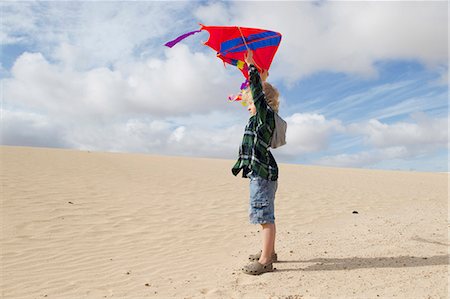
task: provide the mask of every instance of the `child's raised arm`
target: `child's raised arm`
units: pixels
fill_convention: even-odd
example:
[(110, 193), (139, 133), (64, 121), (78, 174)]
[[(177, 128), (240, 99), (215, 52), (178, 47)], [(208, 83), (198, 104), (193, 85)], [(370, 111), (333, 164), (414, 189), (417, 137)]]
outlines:
[[(253, 59), (253, 52), (249, 49), (246, 56), (245, 54), (245, 61), (249, 67), (249, 77), (250, 87), (253, 99), (256, 108), (257, 114), (256, 112), (257, 118), (259, 123), (265, 123), (266, 119), (267, 111), (270, 109), (264, 97), (261, 77)], [(262, 73), (266, 79), (268, 75), (268, 72), (264, 70)]]
[[(252, 64), (256, 66), (259, 69), (257, 70), (262, 69), (254, 62), (253, 57), (253, 51), (249, 49), (245, 55), (244, 54), (245, 61), (249, 67)], [(261, 70), (260, 76), (262, 80), (262, 81), (266, 81), (266, 80), (269, 75), (268, 71), (264, 69)]]

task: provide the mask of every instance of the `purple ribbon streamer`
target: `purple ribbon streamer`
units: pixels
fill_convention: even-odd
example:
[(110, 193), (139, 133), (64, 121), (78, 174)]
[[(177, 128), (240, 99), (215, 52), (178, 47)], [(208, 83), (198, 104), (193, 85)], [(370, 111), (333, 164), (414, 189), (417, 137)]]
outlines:
[(198, 30), (190, 32), (189, 32), (182, 35), (173, 40), (166, 43), (165, 46), (171, 48), (179, 42), (191, 35), (192, 35), (201, 31), (202, 30)]
[(249, 81), (246, 79), (241, 85), (240, 89), (242, 90), (247, 88), (249, 85)]

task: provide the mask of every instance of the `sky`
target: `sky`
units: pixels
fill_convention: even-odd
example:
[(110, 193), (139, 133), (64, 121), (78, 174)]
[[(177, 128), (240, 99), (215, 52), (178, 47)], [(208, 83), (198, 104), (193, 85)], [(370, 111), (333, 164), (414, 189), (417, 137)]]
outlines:
[(374, 169), (438, 172), (448, 172), (448, 1), (226, 1), (149, 1), (19, 2), (0, 2), (1, 24), (0, 36), (1, 50), (0, 72), (1, 80), (1, 145), (65, 148), (96, 151), (126, 152), (227, 159), (237, 159), (239, 146), (249, 115), (247, 109), (238, 103), (227, 102), (228, 95), (237, 93), (244, 76), (234, 66), (225, 67), (214, 51), (202, 44), (208, 39), (208, 32), (197, 33), (169, 49), (163, 44), (186, 32), (199, 29), (199, 24), (251, 27), (273, 30), (282, 33), (282, 41), (272, 64), (268, 80), (280, 91), (280, 115), (288, 122), (287, 145), (271, 151), (279, 163)]

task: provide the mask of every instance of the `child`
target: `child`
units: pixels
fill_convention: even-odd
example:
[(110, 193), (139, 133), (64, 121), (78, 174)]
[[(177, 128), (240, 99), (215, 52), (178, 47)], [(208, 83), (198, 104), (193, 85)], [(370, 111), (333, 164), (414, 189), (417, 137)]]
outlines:
[[(263, 82), (253, 60), (253, 52), (249, 49), (245, 61), (249, 67), (249, 76), (250, 88), (243, 93), (243, 100), (247, 101), (251, 116), (245, 130), (242, 143), (239, 149), (239, 157), (231, 172), (236, 176), (242, 170), (242, 176), (250, 179), (250, 196), (249, 219), (252, 224), (260, 224), (262, 228), (262, 251), (255, 255), (250, 255), (249, 260), (254, 261), (241, 269), (245, 274), (257, 275), (274, 270), (272, 263), (277, 261), (277, 256), (275, 252), (275, 236), (276, 232), (274, 212), (274, 201), (278, 183), (278, 166), (269, 149), (271, 139), (275, 126), (274, 111), (278, 112), (278, 91), (267, 82)], [(263, 71), (261, 75), (264, 80), (267, 76), (267, 72)]]

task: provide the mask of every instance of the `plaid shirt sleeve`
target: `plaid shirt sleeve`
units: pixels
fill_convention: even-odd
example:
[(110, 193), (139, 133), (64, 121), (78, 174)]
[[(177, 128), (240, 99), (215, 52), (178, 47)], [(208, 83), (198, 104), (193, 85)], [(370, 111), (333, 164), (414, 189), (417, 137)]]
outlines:
[(256, 108), (258, 125), (267, 124), (270, 132), (274, 129), (274, 122), (270, 121), (272, 117), (268, 117), (268, 114), (273, 114), (272, 110), (266, 102), (265, 97), (263, 90), (261, 78), (259, 73), (257, 69), (254, 65), (249, 65), (249, 77), (250, 87), (254, 103)]
[(267, 104), (264, 93), (261, 80), (261, 76), (260, 76), (257, 68), (252, 64), (251, 64), (249, 68), (249, 73), (250, 89), (252, 93), (253, 101), (255, 103), (256, 111), (256, 116), (258, 121), (258, 125), (267, 124), (271, 134), (275, 124), (270, 121), (270, 117), (268, 117), (268, 114), (273, 113), (272, 109)]

